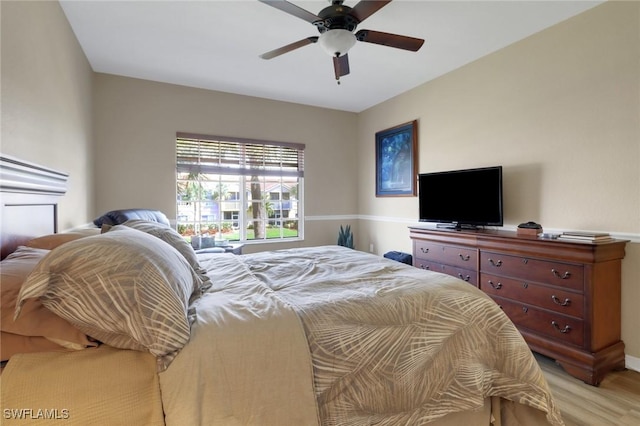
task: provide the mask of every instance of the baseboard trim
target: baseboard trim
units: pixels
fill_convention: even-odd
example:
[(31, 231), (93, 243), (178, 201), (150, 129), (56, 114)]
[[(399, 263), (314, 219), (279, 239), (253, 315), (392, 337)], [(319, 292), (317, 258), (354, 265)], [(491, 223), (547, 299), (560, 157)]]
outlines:
[(640, 358), (633, 357), (629, 355), (625, 355), (625, 365), (627, 369), (633, 370), (639, 372), (640, 372)]
[(354, 220), (358, 220), (363, 218), (357, 215), (322, 215), (320, 216), (305, 216), (304, 219), (306, 221), (323, 221)]

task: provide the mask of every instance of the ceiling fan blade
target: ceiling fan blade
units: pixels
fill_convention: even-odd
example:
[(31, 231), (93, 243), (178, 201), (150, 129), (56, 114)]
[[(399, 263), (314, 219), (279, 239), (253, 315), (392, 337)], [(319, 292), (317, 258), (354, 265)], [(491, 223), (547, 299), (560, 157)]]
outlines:
[(312, 13), (289, 2), (285, 0), (259, 0), (259, 1), (275, 8), (311, 23), (318, 21), (320, 18)]
[(335, 78), (339, 81), (340, 77), (350, 74), (348, 55), (344, 53), (344, 55), (339, 57), (334, 55), (333, 60), (335, 74)]
[(265, 53), (259, 56), (263, 59), (271, 59), (299, 48), (316, 42), (320, 38), (316, 36), (312, 36), (284, 46), (274, 50)]
[(422, 46), (425, 40), (417, 38), (382, 32), (364, 29), (357, 31), (356, 36), (357, 40), (360, 41), (382, 45), (417, 52)]
[(386, 5), (392, 1), (390, 0), (378, 1), (362, 0), (352, 8), (351, 13), (360, 23), (370, 16)]

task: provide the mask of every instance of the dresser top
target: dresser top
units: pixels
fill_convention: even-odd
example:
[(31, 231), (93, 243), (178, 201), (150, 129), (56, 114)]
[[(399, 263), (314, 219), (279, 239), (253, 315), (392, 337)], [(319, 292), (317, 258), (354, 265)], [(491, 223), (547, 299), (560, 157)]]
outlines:
[(597, 243), (544, 238), (531, 235), (519, 235), (514, 231), (491, 229), (457, 229), (435, 228), (423, 226), (410, 226), (410, 238), (415, 239), (426, 239), (443, 243), (476, 247), (480, 250), (506, 252), (530, 256), (559, 258), (582, 263), (592, 263), (624, 258), (627, 240), (615, 240)]

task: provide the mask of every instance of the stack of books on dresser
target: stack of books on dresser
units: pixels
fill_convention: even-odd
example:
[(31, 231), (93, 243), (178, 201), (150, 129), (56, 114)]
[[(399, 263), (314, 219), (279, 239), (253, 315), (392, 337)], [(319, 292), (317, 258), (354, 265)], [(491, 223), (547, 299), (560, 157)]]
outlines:
[(613, 239), (609, 233), (599, 232), (590, 232), (570, 231), (566, 231), (561, 234), (558, 239), (567, 241), (582, 242), (592, 243), (613, 241)]

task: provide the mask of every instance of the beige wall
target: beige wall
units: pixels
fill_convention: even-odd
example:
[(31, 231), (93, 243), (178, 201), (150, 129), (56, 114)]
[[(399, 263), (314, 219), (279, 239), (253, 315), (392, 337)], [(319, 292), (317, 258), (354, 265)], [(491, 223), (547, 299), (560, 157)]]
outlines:
[(417, 219), (417, 198), (375, 198), (373, 142), (376, 131), (415, 119), (419, 119), (420, 172), (500, 164), (505, 167), (506, 227), (533, 219), (549, 229), (607, 230), (632, 239), (623, 267), (623, 336), (630, 356), (640, 359), (640, 311), (636, 307), (640, 298), (640, 87), (640, 3), (610, 2), (357, 115), (336, 111), (99, 74), (94, 76), (57, 2), (5, 2), (0, 2), (2, 41), (2, 152), (70, 173), (69, 191), (61, 205), (60, 227), (64, 229), (85, 224), (97, 214), (111, 208), (138, 206), (162, 209), (174, 217), (174, 132), (183, 131), (306, 143), (307, 151), (305, 207), (307, 216), (305, 245), (334, 243), (340, 222), (354, 225), (358, 248), (367, 250), (372, 243), (377, 254), (392, 250), (410, 251), (407, 227)]
[(631, 240), (623, 266), (623, 339), (627, 345), (627, 353), (640, 359), (640, 310), (636, 307), (640, 301), (640, 46), (640, 2), (609, 2), (361, 113), (358, 118), (359, 174), (359, 214), (364, 217), (359, 226), (358, 246), (368, 248), (372, 242), (377, 253), (393, 250), (412, 251), (406, 226), (416, 222), (418, 213), (417, 198), (376, 198), (374, 183), (374, 132), (415, 119), (419, 120), (419, 172), (498, 165), (504, 166), (505, 225), (513, 227), (528, 220), (539, 222), (548, 230), (582, 229), (608, 231)]
[[(356, 181), (356, 115), (351, 113), (305, 106), (109, 75), (97, 74), (95, 78), (94, 121), (96, 146), (95, 185), (96, 196), (94, 214), (118, 208), (143, 207), (160, 209), (171, 218), (175, 218), (175, 138), (178, 131), (213, 135), (305, 143), (305, 170), (304, 203), (305, 215), (321, 219), (306, 221), (304, 245), (336, 243), (338, 223), (320, 218), (335, 215), (353, 215), (357, 214)], [(277, 248), (269, 243), (268, 248)]]
[(58, 226), (63, 230), (85, 222), (90, 213), (92, 189), (91, 161), (92, 157), (92, 122), (91, 99), (92, 71), (58, 3), (54, 2), (24, 2), (2, 1), (0, 5), (1, 21), (1, 126), (0, 152), (52, 168), (69, 174), (68, 192), (60, 202)]

